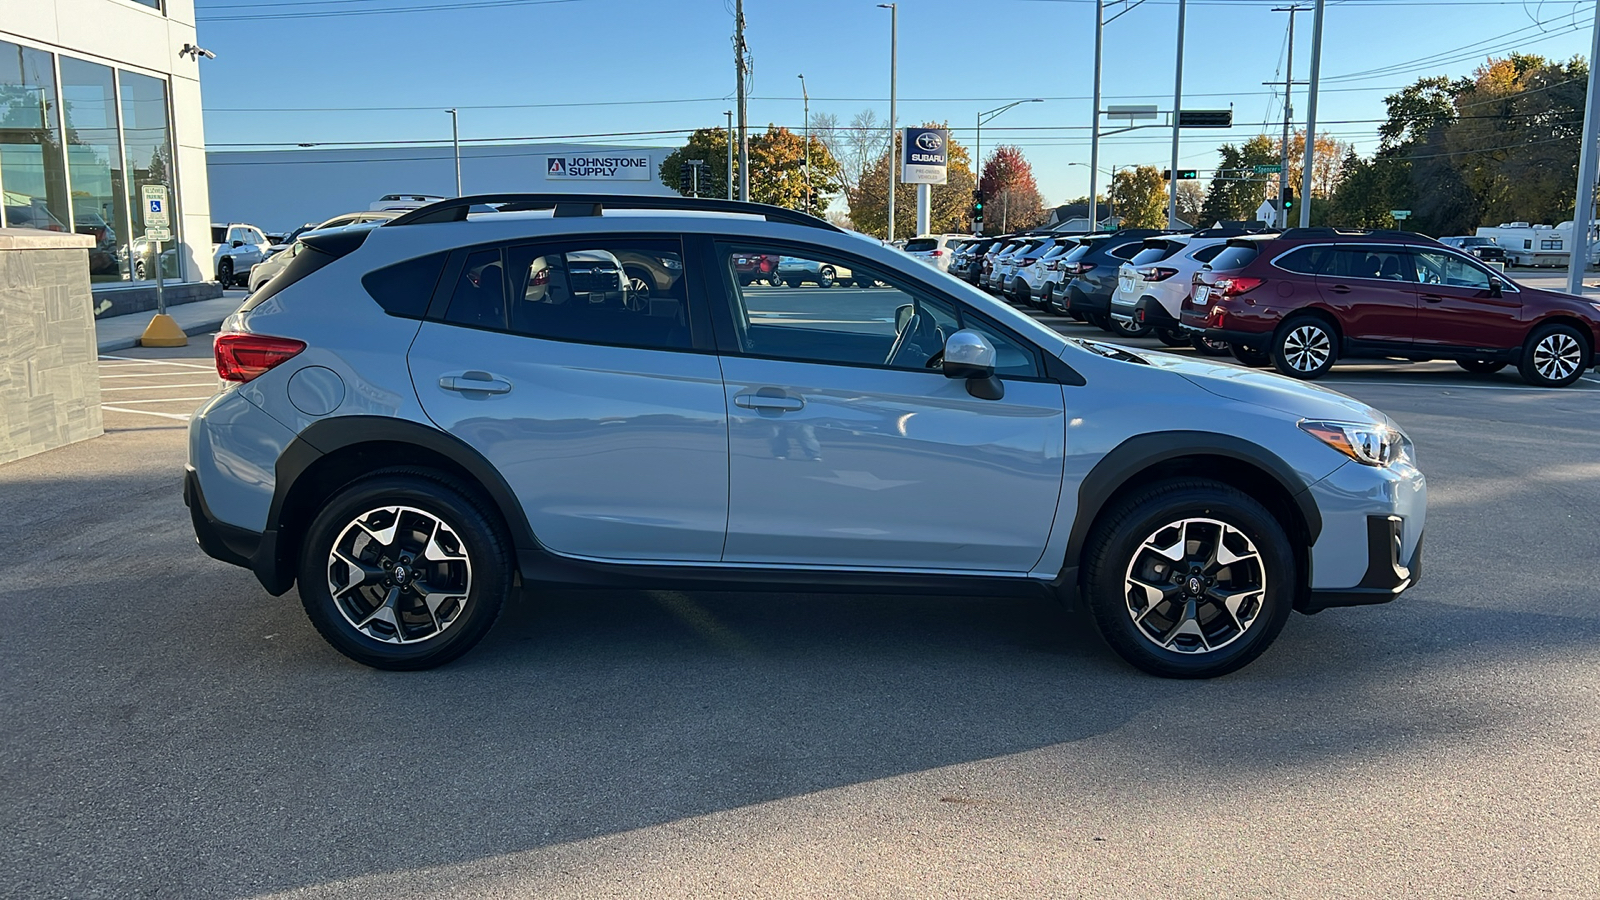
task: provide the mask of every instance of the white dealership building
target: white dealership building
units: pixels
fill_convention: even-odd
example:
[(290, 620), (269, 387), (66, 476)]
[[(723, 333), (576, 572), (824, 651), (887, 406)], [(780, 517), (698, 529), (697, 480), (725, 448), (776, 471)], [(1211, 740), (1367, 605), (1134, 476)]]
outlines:
[[(288, 231), (303, 224), (321, 222), (343, 213), (367, 209), (386, 194), (456, 195), (455, 155), (451, 144), (439, 146), (343, 149), (314, 147), (279, 150), (213, 151), (207, 154), (212, 209), (217, 221), (248, 222), (269, 231)], [(463, 146), (461, 153), (461, 187), (464, 194), (521, 192), (560, 193), (584, 192), (664, 195), (675, 193), (660, 182), (659, 167), (674, 148), (600, 145), (522, 143)]]
[(212, 277), (210, 220), (199, 69), (210, 62), (195, 47), (194, 0), (0, 0), (0, 225), (89, 234), (97, 242), (90, 252), (91, 279), (99, 308), (124, 307), (153, 296), (154, 254), (140, 262), (146, 246), (141, 194), (145, 186), (164, 186), (168, 193), (167, 209), (179, 251), (165, 257), (166, 278), (193, 283), (169, 292), (169, 302), (215, 289), (201, 284)]

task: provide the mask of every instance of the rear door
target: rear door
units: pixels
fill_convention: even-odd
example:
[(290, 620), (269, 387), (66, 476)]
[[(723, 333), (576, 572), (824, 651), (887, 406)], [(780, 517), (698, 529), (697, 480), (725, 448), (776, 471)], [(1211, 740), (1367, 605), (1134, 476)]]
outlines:
[[(508, 480), (542, 545), (564, 555), (613, 561), (715, 561), (720, 558), (726, 525), (728, 486), (727, 419), (721, 374), (695, 273), (685, 273), (685, 258), (678, 238), (606, 236), (475, 248), (453, 253), (429, 314), (443, 319), (423, 323), (408, 356), (415, 389), (430, 419), (480, 452)], [(653, 256), (674, 278), (645, 295), (633, 292), (619, 257)]]
[(1347, 339), (1409, 345), (1415, 335), (1418, 301), (1414, 268), (1406, 248), (1398, 245), (1373, 244), (1369, 245), (1336, 245), (1316, 281), (1322, 302), (1337, 315), (1339, 325)]
[(1491, 274), (1486, 268), (1457, 254), (1440, 251), (1412, 250), (1419, 299), (1415, 335), (1416, 345), (1479, 349), (1506, 349), (1519, 343), (1521, 307), (1520, 292), (1512, 285), (1503, 281), (1501, 296), (1494, 296), (1491, 287)]

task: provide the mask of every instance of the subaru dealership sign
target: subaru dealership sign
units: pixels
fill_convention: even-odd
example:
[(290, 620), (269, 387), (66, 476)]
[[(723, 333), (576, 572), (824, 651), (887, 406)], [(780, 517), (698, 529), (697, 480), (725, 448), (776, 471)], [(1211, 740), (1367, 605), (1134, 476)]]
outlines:
[(595, 156), (579, 155), (546, 157), (546, 176), (547, 180), (604, 180), (649, 181), (654, 175), (650, 155), (644, 154)]
[(900, 182), (914, 184), (945, 184), (947, 180), (947, 163), (948, 131), (944, 129), (909, 127), (903, 129), (903, 152)]

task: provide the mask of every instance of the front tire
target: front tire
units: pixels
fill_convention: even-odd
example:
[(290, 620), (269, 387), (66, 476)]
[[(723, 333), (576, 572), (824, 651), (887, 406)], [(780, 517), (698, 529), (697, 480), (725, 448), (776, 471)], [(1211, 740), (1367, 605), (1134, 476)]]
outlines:
[(1235, 671), (1263, 653), (1282, 629), (1291, 610), (1297, 576), (1295, 556), (1281, 524), (1255, 499), (1228, 485), (1200, 478), (1159, 483), (1134, 492), (1107, 512), (1091, 533), (1085, 556), (1087, 603), (1106, 642), (1127, 662), (1151, 674), (1175, 678), (1211, 678)]
[(830, 267), (823, 266), (820, 271), (817, 282), (820, 288), (830, 288), (834, 285), (835, 279), (835, 271)]
[(1493, 374), (1505, 368), (1508, 363), (1485, 360), (1458, 360), (1457, 365), (1467, 372), (1475, 374)]
[(1522, 378), (1530, 384), (1541, 387), (1564, 387), (1575, 383), (1590, 366), (1592, 362), (1590, 350), (1577, 330), (1568, 324), (1550, 323), (1537, 329), (1530, 335), (1518, 367)]
[(1270, 352), (1272, 364), (1279, 373), (1289, 377), (1306, 380), (1319, 378), (1331, 369), (1338, 357), (1338, 339), (1332, 327), (1324, 319), (1308, 316), (1290, 320), (1280, 327), (1275, 334)]
[(357, 662), (380, 669), (413, 670), (432, 668), (456, 659), (477, 644), (496, 621), (512, 583), (511, 545), (489, 503), (452, 478), (424, 470), (397, 469), (373, 474), (341, 490), (321, 508), (306, 533), (297, 574), (301, 601), (315, 628), (335, 649)]
[(231, 286), (234, 280), (234, 270), (232, 258), (224, 258), (218, 265), (217, 279), (221, 286), (225, 289)]

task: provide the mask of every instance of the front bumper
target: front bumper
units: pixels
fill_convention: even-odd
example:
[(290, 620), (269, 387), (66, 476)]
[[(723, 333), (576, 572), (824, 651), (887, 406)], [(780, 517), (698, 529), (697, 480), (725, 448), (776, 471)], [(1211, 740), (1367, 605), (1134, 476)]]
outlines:
[(1400, 556), (1403, 543), (1403, 519), (1398, 516), (1369, 516), (1367, 520), (1367, 568), (1360, 582), (1352, 588), (1327, 590), (1310, 590), (1296, 607), (1301, 613), (1312, 614), (1330, 608), (1379, 604), (1390, 602), (1419, 581), (1422, 573), (1423, 536), (1419, 535), (1412, 553), (1403, 565)]
[(1350, 461), (1308, 488), (1323, 521), (1319, 534), (1309, 553), (1306, 590), (1297, 597), (1296, 609), (1309, 614), (1332, 607), (1386, 603), (1414, 585), (1420, 577), (1427, 506), (1427, 481), (1411, 460), (1404, 460), (1387, 467), (1373, 467)]

